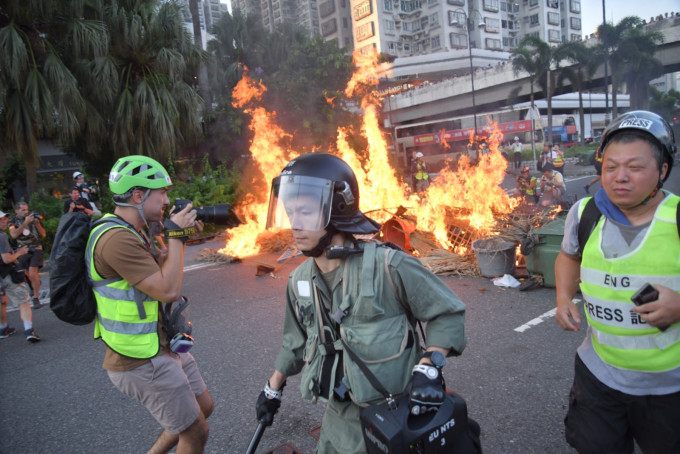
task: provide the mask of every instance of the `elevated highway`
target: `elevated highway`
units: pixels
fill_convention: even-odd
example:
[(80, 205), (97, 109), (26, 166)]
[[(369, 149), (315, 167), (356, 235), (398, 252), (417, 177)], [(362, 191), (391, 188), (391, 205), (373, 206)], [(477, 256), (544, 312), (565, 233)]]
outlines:
[[(390, 121), (394, 125), (405, 124), (443, 117), (469, 114), (473, 114), (473, 107), (470, 74), (415, 88), (405, 92), (385, 97), (383, 108)], [(512, 104), (529, 101), (531, 92), (528, 73), (515, 74), (510, 63), (477, 70), (474, 75), (474, 99), (477, 113), (482, 114)], [(659, 31), (664, 34), (664, 43), (659, 46), (655, 56), (663, 65), (666, 73), (680, 71), (680, 17), (676, 16), (647, 24), (648, 29)], [(600, 89), (604, 84), (604, 68), (602, 64), (585, 88)], [(574, 88), (568, 83), (556, 89), (556, 95), (573, 92)], [(535, 95), (542, 96), (540, 86), (534, 86)], [(595, 43), (594, 39), (588, 41)]]

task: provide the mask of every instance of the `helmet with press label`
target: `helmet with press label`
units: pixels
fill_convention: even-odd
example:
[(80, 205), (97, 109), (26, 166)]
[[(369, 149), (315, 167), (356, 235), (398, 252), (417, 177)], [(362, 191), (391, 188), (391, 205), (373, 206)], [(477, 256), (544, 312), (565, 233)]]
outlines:
[(652, 112), (639, 110), (625, 113), (616, 118), (605, 130), (602, 136), (601, 144), (597, 152), (598, 156), (598, 160), (602, 160), (606, 147), (612, 140), (617, 135), (627, 131), (637, 131), (643, 133), (663, 151), (664, 159), (668, 164), (668, 171), (664, 180), (669, 176), (673, 163), (675, 154), (677, 150), (673, 130), (666, 120)]

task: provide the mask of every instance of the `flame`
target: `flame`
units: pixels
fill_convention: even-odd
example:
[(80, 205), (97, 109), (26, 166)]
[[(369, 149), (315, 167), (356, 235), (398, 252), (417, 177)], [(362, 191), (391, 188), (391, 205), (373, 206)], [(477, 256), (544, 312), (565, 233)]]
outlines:
[[(455, 225), (465, 230), (474, 230), (476, 238), (489, 234), (494, 225), (496, 213), (510, 212), (519, 204), (519, 200), (511, 199), (499, 185), (504, 179), (507, 163), (498, 149), (502, 135), (494, 123), (487, 118), (487, 125), (482, 128), (489, 151), (481, 155), (478, 162), (471, 162), (466, 153), (462, 153), (455, 167), (447, 165), (421, 195), (412, 192), (407, 183), (402, 183), (392, 163), (384, 135), (379, 126), (380, 101), (376, 95), (377, 75), (377, 53), (365, 55), (354, 53), (354, 62), (357, 68), (344, 92), (349, 97), (360, 96), (359, 103), (363, 111), (362, 134), (367, 140), (368, 148), (357, 153), (349, 144), (347, 139), (349, 132), (342, 128), (338, 130), (336, 141), (337, 153), (355, 172), (360, 188), (360, 210), (381, 222), (389, 219), (399, 207), (405, 207), (417, 220), (417, 230), (433, 233), (440, 245), (457, 253), (465, 253), (467, 249), (452, 241), (451, 226)], [(256, 255), (259, 251), (257, 238), (265, 229), (270, 182), (296, 154), (279, 146), (281, 137), (289, 136), (275, 124), (276, 114), (256, 105), (261, 99), (266, 87), (245, 75), (234, 90), (234, 105), (243, 108), (252, 118), (250, 127), (254, 134), (250, 151), (259, 174), (247, 183), (252, 190), (242, 199), (247, 201), (239, 212), (245, 224), (230, 230), (230, 238), (222, 252), (237, 257)], [(469, 142), (474, 143), (476, 138), (471, 134)]]

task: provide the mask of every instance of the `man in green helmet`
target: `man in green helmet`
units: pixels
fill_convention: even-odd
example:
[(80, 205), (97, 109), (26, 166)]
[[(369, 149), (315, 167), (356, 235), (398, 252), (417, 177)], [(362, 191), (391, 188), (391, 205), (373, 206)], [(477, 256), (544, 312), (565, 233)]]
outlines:
[(214, 404), (192, 355), (171, 346), (160, 309), (166, 303), (171, 303), (179, 299), (182, 282), (185, 242), (189, 234), (202, 229), (202, 223), (196, 220), (196, 212), (190, 204), (180, 211), (171, 213), (164, 223), (168, 232), (167, 253), (159, 256), (152, 254), (148, 233), (148, 223), (161, 221), (168, 204), (167, 190), (172, 183), (166, 170), (156, 160), (143, 156), (128, 156), (118, 160), (110, 172), (109, 183), (116, 209), (105, 217), (118, 218), (117, 222), (100, 224), (92, 230), (88, 244), (88, 270), (97, 302), (97, 314), (94, 337), (103, 339), (107, 347), (103, 364), (112, 382), (121, 392), (142, 402), (164, 429), (149, 452), (166, 453), (176, 446), (176, 453), (202, 453), (210, 431), (206, 419), (212, 412)]

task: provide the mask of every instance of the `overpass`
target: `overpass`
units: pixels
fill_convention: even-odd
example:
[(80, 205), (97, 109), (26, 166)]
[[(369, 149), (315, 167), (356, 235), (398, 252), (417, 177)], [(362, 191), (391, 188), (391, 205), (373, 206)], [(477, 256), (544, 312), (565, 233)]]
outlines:
[[(405, 124), (450, 116), (473, 114), (473, 107), (470, 75), (468, 74), (413, 88), (405, 92), (384, 97), (383, 110), (392, 125)], [(491, 65), (484, 69), (477, 69), (474, 75), (474, 98), (477, 115), (513, 104), (529, 101), (531, 92), (528, 74), (523, 72), (515, 75), (510, 62), (503, 64)], [(663, 65), (665, 74), (680, 71), (680, 16), (676, 16), (651, 22), (647, 25), (648, 29), (661, 32), (664, 36), (664, 43), (658, 46), (655, 56)], [(600, 89), (604, 84), (604, 65), (600, 65), (589, 84), (585, 84), (584, 89)], [(572, 84), (568, 83), (556, 89), (555, 95), (572, 92)], [(534, 86), (534, 93), (541, 93), (540, 86)], [(508, 98), (514, 93), (513, 99)], [(594, 39), (588, 41), (594, 43)]]

